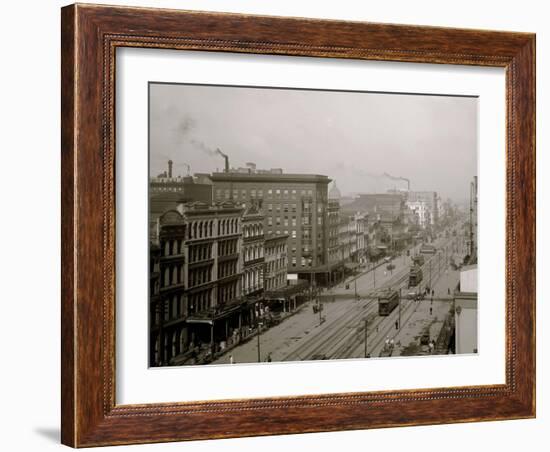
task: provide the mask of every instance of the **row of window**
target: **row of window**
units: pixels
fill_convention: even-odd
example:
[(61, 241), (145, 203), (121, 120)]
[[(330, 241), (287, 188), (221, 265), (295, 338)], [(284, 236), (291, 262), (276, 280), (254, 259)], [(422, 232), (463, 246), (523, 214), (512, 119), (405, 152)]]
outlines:
[(238, 239), (229, 239), (231, 240), (226, 240), (218, 242), (218, 257), (222, 257), (230, 255), (235, 254), (237, 253), (237, 249)]
[(168, 287), (173, 285), (180, 284), (184, 282), (184, 273), (183, 264), (178, 265), (174, 264), (173, 265), (165, 266), (162, 271), (163, 271), (162, 280), (162, 287)]
[(246, 225), (242, 227), (243, 231), (243, 237), (245, 238), (262, 236), (263, 234), (263, 223), (258, 223), (256, 224)]
[[(312, 267), (313, 259), (310, 257), (307, 258), (302, 256), (300, 264), (301, 264), (301, 267)], [(292, 259), (291, 263), (292, 267), (296, 267), (297, 265), (297, 259), (294, 255), (291, 259)]]
[(287, 263), (286, 257), (284, 256), (280, 258), (266, 263), (266, 269), (268, 273), (270, 273), (278, 271), (282, 269), (286, 269)]
[(218, 300), (220, 304), (224, 304), (229, 302), (233, 300), (237, 297), (237, 292), (238, 282), (237, 281), (218, 287)]
[(244, 261), (247, 262), (258, 259), (264, 257), (264, 248), (263, 246), (258, 244), (258, 245), (245, 246), (244, 249)]
[(153, 306), (152, 319), (153, 323), (157, 326), (160, 322), (161, 318), (165, 321), (168, 321), (182, 317), (186, 313), (185, 300), (183, 294), (177, 294), (173, 296), (160, 302)]
[(271, 278), (267, 278), (265, 282), (265, 289), (269, 291), (270, 290), (274, 290), (282, 288), (286, 286), (286, 272), (285, 272)]
[(260, 268), (255, 268), (248, 271), (245, 271), (242, 278), (243, 288), (244, 293), (247, 293), (253, 290), (259, 289), (263, 287), (263, 273)]
[(189, 315), (206, 311), (210, 308), (211, 304), (212, 295), (213, 289), (210, 288), (199, 292), (194, 293), (189, 296)]
[(227, 277), (236, 274), (238, 270), (237, 265), (237, 261), (226, 261), (228, 262), (223, 262), (218, 265), (218, 277), (219, 279)]
[(286, 244), (278, 244), (280, 245), (272, 246), (266, 246), (265, 249), (265, 253), (266, 257), (268, 256), (286, 254), (287, 250), (287, 248)]
[(179, 255), (183, 253), (183, 239), (170, 239), (172, 240), (167, 240), (161, 244), (162, 249), (163, 253), (163, 256), (170, 256)]
[(189, 280), (188, 284), (190, 288), (196, 286), (212, 281), (212, 266), (210, 265), (208, 266), (190, 270), (189, 275)]
[[(233, 199), (243, 198), (241, 199), (248, 199), (250, 198), (255, 199), (264, 197), (264, 189), (233, 189), (232, 191), (228, 189), (223, 190), (221, 189), (216, 189), (215, 195), (218, 200), (224, 199), (230, 199), (232, 194)], [(282, 189), (266, 189), (266, 198), (286, 198), (297, 199), (298, 193), (302, 196), (313, 196), (313, 190), (309, 189), (310, 190)], [(323, 191), (318, 191), (317, 196), (322, 199), (325, 199), (326, 195)]]
[(204, 244), (192, 246), (189, 247), (189, 262), (192, 263), (210, 259), (212, 258), (212, 244), (210, 243), (208, 244)]

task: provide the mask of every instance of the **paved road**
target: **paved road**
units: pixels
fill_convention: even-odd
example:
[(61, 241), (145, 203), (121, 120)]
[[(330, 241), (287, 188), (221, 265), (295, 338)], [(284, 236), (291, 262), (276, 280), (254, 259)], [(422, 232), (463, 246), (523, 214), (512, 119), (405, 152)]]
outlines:
[[(273, 361), (281, 361), (331, 358), (355, 358), (364, 356), (364, 330), (366, 321), (370, 356), (378, 356), (387, 336), (392, 337), (402, 345), (394, 351), (396, 355), (417, 339), (421, 331), (429, 325), (433, 335), (437, 334), (449, 306), (448, 301), (435, 301), (413, 302), (404, 298), (407, 291), (408, 275), (411, 257), (401, 256), (392, 261), (396, 267), (392, 272), (386, 270), (385, 265), (373, 269), (366, 269), (359, 277), (350, 278), (332, 289), (321, 294), (324, 306), (323, 315), (324, 321), (320, 322), (319, 314), (314, 313), (312, 308), (315, 302), (308, 302), (301, 306), (298, 312), (260, 335), (260, 351), (261, 361), (265, 361), (269, 355)], [(431, 284), (436, 292), (435, 298), (447, 297), (447, 288), (455, 288), (459, 273), (450, 270), (445, 264), (445, 252), (427, 258), (424, 267), (424, 285), (428, 283), (431, 275)], [(377, 300), (371, 297), (374, 290), (382, 287), (404, 288), (401, 309), (401, 329), (395, 330), (395, 322), (399, 317), (399, 310), (395, 309), (388, 318), (378, 316)], [(229, 363), (231, 355), (235, 363), (258, 362), (258, 342), (256, 336), (248, 342), (240, 345), (215, 361), (216, 364)], [(449, 248), (455, 238), (437, 240), (434, 244), (440, 249)], [(411, 255), (418, 251), (418, 247), (411, 251)], [(447, 257), (447, 263), (452, 255), (449, 251)], [(355, 298), (356, 286), (359, 300)], [(431, 306), (432, 314), (428, 314)]]

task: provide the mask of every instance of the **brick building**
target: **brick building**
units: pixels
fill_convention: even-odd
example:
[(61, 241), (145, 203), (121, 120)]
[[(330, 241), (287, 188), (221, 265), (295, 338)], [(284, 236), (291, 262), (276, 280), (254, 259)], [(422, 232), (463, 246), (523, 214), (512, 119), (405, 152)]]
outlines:
[(213, 197), (215, 201), (233, 201), (239, 203), (256, 203), (264, 217), (264, 231), (267, 239), (275, 235), (288, 235), (288, 273), (298, 273), (301, 278), (310, 279), (311, 275), (324, 277), (327, 271), (328, 253), (328, 185), (331, 181), (327, 176), (306, 174), (284, 174), (281, 169), (265, 170), (257, 170), (251, 163), (247, 169), (231, 170), (221, 173), (213, 173), (211, 177), (213, 184)]

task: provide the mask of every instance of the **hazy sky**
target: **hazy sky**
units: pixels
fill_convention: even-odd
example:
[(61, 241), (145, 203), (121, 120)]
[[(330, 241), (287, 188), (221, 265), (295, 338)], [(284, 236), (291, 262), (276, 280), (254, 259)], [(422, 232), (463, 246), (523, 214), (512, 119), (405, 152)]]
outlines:
[(359, 192), (384, 192), (390, 188), (406, 188), (406, 182), (393, 181), (381, 175), (386, 173), (411, 179), (411, 190), (435, 190), (443, 197), (459, 201), (468, 198), (469, 182), (477, 171), (477, 99), (460, 97), (294, 90), (182, 85), (150, 84), (150, 174), (156, 176), (167, 168), (167, 159), (174, 160), (174, 174), (187, 174), (183, 162), (190, 164), (192, 172), (212, 172), (223, 168), (223, 159), (213, 152), (217, 147), (229, 155), (231, 167), (244, 166), (246, 162), (255, 162), (259, 168), (283, 168), (285, 172), (324, 174), (335, 180), (342, 193)]

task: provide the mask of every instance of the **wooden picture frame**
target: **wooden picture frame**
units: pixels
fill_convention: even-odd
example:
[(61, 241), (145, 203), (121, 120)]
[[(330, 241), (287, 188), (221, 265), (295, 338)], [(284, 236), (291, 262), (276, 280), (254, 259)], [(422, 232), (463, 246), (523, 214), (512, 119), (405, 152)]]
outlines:
[[(528, 418), (535, 417), (535, 38), (534, 34), (366, 23), (75, 4), (62, 8), (62, 352), (62, 443), (75, 447), (188, 440), (492, 420)], [(115, 50), (119, 47), (138, 47), (373, 60), (503, 67), (506, 71), (506, 384), (499, 385), (355, 393), (200, 402), (181, 402), (141, 405), (116, 405), (115, 400), (115, 105)]]

